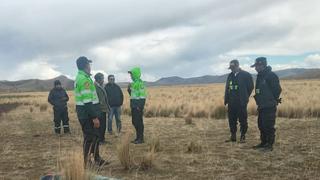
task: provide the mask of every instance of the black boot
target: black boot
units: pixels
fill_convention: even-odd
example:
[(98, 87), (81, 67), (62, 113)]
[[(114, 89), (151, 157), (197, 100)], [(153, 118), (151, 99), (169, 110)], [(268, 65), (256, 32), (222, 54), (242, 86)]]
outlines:
[(236, 142), (236, 133), (232, 133), (230, 139), (229, 139), (224, 142)]
[(134, 144), (143, 144), (144, 142), (144, 140), (143, 139), (139, 139), (135, 141)]
[(257, 150), (258, 149), (265, 148), (263, 147), (267, 144), (267, 140), (266, 137), (262, 134), (260, 134), (260, 137), (261, 143), (257, 145), (252, 147), (252, 148)]
[(135, 143), (138, 139), (137, 135), (135, 139), (131, 141), (131, 143)]
[(65, 126), (64, 130), (64, 134), (71, 134), (69, 126), (67, 129)]
[(266, 143), (262, 142), (261, 143), (252, 147), (252, 148), (256, 150), (259, 149), (263, 149), (266, 145)]
[(55, 134), (60, 135), (61, 133), (61, 128), (59, 127), (55, 127)]
[(273, 151), (273, 145), (275, 140), (275, 136), (270, 136), (268, 137), (267, 138), (267, 143), (265, 145), (261, 150), (263, 152), (268, 152)]
[(273, 151), (273, 145), (269, 143), (268, 143), (266, 144), (265, 144), (263, 148), (259, 149), (263, 152), (269, 152)]
[(105, 165), (109, 165), (111, 163), (109, 162), (104, 160), (100, 157), (99, 157), (95, 159), (95, 165), (96, 165), (100, 167)]
[(246, 138), (245, 135), (241, 135), (240, 139), (240, 143), (245, 143), (246, 142)]

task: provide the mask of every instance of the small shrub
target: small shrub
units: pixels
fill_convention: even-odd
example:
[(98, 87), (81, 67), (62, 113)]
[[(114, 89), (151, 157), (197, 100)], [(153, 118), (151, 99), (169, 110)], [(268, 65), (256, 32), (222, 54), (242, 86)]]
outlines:
[(196, 112), (195, 111), (194, 117), (199, 118), (203, 118), (208, 117), (208, 113), (204, 110), (200, 110)]
[(122, 166), (127, 170), (132, 168), (133, 164), (133, 163), (130, 151), (130, 135), (128, 134), (126, 134), (121, 140), (120, 144), (117, 147), (117, 153), (118, 159), (119, 159)]
[(187, 153), (200, 153), (202, 151), (202, 147), (200, 143), (197, 143), (193, 141), (192, 141), (188, 143), (187, 146)]
[(59, 163), (60, 165), (59, 169), (60, 168), (61, 170), (63, 179), (68, 180), (82, 180), (93, 179), (93, 174), (84, 168), (83, 155), (80, 151), (75, 152), (71, 152), (66, 159), (62, 161), (61, 159)]
[(48, 107), (48, 105), (46, 104), (41, 104), (39, 108), (40, 110), (40, 112), (44, 112), (47, 111)]
[(155, 152), (153, 151), (148, 152), (145, 156), (144, 156), (140, 162), (139, 167), (139, 169), (144, 170), (148, 170), (152, 168), (153, 167), (154, 167), (155, 156)]
[(159, 136), (154, 135), (151, 139), (150, 143), (149, 144), (149, 150), (153, 152), (159, 152), (160, 150), (160, 140)]
[(185, 119), (185, 123), (188, 125), (194, 124), (193, 123), (192, 117), (188, 116), (187, 116), (183, 119)]
[(213, 111), (211, 114), (211, 118), (220, 119), (225, 119), (227, 116), (227, 111), (225, 106), (223, 105), (219, 105), (221, 106), (217, 106)]

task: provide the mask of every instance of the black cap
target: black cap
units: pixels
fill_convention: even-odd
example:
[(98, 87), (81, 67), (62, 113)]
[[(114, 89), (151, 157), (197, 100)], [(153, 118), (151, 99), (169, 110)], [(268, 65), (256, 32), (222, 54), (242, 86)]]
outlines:
[(108, 79), (116, 77), (114, 75), (110, 75), (109, 74)]
[(88, 57), (82, 56), (80, 57), (76, 60), (76, 63), (79, 70), (83, 70), (85, 68), (87, 64), (92, 63), (92, 61), (87, 58)]
[(257, 59), (256, 57), (255, 64), (254, 64), (250, 67), (255, 67), (257, 65), (262, 65), (267, 66), (267, 61), (266, 57), (258, 57)]
[(104, 75), (101, 73), (97, 73), (94, 77), (96, 81), (98, 81), (102, 79), (103, 77), (104, 79)]
[(55, 80), (54, 82), (54, 86), (61, 85), (61, 82), (59, 80)]
[(239, 61), (236, 59), (232, 60), (231, 60), (229, 64), (229, 68), (230, 70), (232, 66), (239, 67)]

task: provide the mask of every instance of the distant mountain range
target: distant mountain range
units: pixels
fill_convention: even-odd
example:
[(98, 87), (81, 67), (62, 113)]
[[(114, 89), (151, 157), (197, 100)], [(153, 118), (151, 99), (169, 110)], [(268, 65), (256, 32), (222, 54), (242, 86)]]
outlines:
[[(183, 78), (175, 76), (171, 77), (162, 78), (155, 82), (151, 83), (148, 83), (152, 86), (160, 86), (175, 85), (179, 85), (200, 84), (219, 83), (223, 83), (226, 81), (228, 74), (224, 74), (224, 75), (217, 76), (213, 76), (209, 75), (199, 77), (187, 78)], [(297, 68), (293, 69), (288, 69), (276, 71), (274, 72), (282, 79), (320, 79), (320, 69), (310, 69)], [(253, 75), (254, 78), (256, 78), (256, 75)]]
[(53, 79), (45, 80), (32, 79), (28, 80), (12, 81), (0, 81), (0, 92), (19, 92), (38, 91), (46, 91), (50, 90), (53, 86), (55, 80), (60, 80), (64, 88), (65, 87), (67, 89), (73, 89), (74, 85), (74, 81), (70, 79), (69, 79), (65, 76), (60, 76)]
[[(0, 92), (17, 92), (40, 91), (47, 91), (51, 89), (55, 80), (60, 80), (65, 88), (69, 90), (73, 89), (74, 85), (74, 80), (69, 79), (65, 76), (60, 76), (53, 79), (45, 80), (32, 79), (28, 80), (14, 81), (0, 81)], [(183, 85), (200, 84), (221, 83), (225, 83), (228, 73), (223, 75), (217, 76), (208, 75), (199, 77), (187, 78), (182, 78), (177, 76), (169, 77), (162, 78), (154, 82), (147, 82), (147, 86), (162, 86)], [(295, 69), (289, 69), (277, 71), (274, 72), (282, 79), (320, 79), (320, 69), (309, 69), (297, 68)], [(126, 87), (128, 84), (128, 82), (121, 82), (118, 84), (122, 87)]]

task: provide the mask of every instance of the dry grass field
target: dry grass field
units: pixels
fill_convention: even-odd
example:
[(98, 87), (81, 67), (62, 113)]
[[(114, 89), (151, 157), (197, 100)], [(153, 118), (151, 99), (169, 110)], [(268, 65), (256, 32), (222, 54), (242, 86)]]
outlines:
[[(264, 153), (250, 149), (259, 142), (259, 134), (256, 122), (256, 109), (253, 99), (250, 100), (249, 108), (249, 128), (246, 144), (233, 143), (223, 143), (229, 136), (228, 124), (223, 104), (224, 84), (191, 86), (155, 87), (147, 89), (149, 96), (145, 112), (145, 135), (146, 143), (141, 145), (135, 145), (127, 143), (134, 137), (131, 121), (127, 94), (123, 110), (123, 133), (120, 138), (113, 135), (107, 135), (107, 140), (112, 143), (101, 146), (101, 153), (104, 158), (110, 160), (111, 164), (100, 169), (93, 169), (91, 173), (122, 179), (198, 179), (225, 179), (229, 180), (238, 179), (320, 179), (320, 120), (320, 81), (288, 81), (282, 82), (283, 90), (283, 103), (279, 106), (275, 150), (269, 153)], [(48, 173), (62, 173), (75, 176), (80, 180), (85, 173), (81, 164), (81, 156), (82, 134), (75, 112), (75, 106), (72, 96), (69, 105), (69, 112), (72, 135), (54, 136), (52, 109), (47, 102), (47, 92), (40, 93), (0, 94), (0, 179), (11, 179), (15, 180), (36, 179)], [(71, 97), (72, 92), (68, 92)]]

